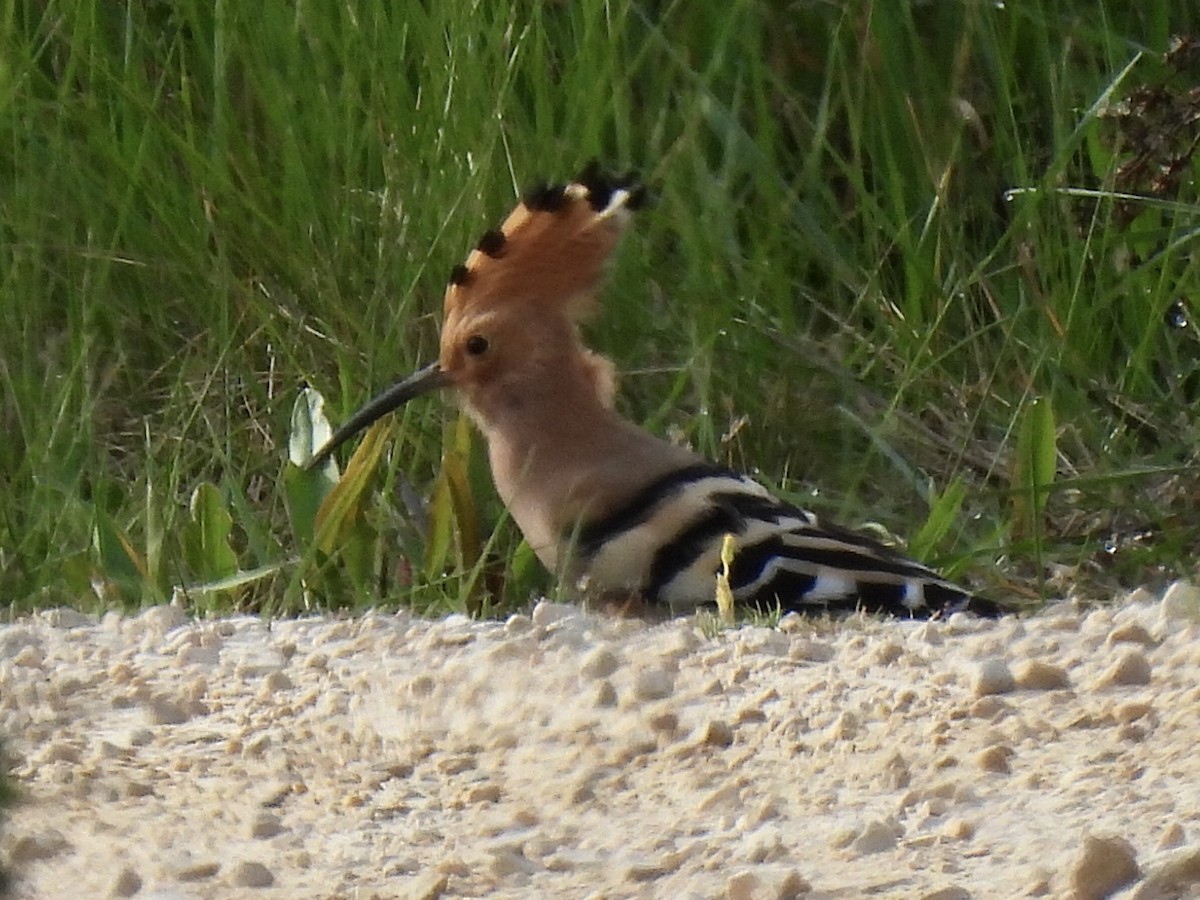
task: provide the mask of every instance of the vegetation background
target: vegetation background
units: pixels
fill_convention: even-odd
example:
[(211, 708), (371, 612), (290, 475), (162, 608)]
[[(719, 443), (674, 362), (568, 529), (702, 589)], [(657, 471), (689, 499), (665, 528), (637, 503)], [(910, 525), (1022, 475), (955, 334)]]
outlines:
[(200, 610), (290, 610), (387, 604), (498, 613), (550, 588), (492, 494), (478, 448), (446, 402), (415, 403), (405, 410), (334, 516), (315, 517), (328, 486), (305, 482), (285, 461), (300, 386), (319, 389), (333, 421), (434, 354), (443, 286), (450, 267), (539, 179), (566, 180), (592, 158), (643, 173), (658, 197), (624, 245), (591, 338), (624, 372), (620, 405), (634, 419), (755, 474), (808, 505), (853, 524), (875, 522), (911, 539), (910, 550), (997, 596), (1032, 603), (1069, 585), (1086, 596), (1195, 573), (1200, 536), (1196, 405), (1200, 389), (1200, 334), (1194, 316), (1200, 123), (1200, 6), (1115, 0), (698, 3), (615, 0), (472, 2), (148, 0), (8, 0), (0, 5), (0, 600), (9, 607), (136, 605), (180, 596)]

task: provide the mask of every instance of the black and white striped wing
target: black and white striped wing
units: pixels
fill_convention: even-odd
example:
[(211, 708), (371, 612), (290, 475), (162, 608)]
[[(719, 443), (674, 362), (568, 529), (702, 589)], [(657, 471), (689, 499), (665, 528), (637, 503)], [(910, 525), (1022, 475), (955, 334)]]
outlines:
[[(735, 601), (742, 607), (806, 612), (869, 611), (905, 617), (923, 617), (968, 608), (972, 595), (926, 567), (863, 535), (819, 522), (816, 516), (781, 500), (745, 476), (707, 463), (683, 468), (648, 485), (616, 513), (581, 529), (575, 546), (591, 582), (606, 588), (636, 590), (647, 602), (666, 604), (675, 612), (713, 603), (722, 542), (727, 534), (735, 536), (736, 552), (729, 575)], [(986, 602), (977, 608), (988, 612)]]

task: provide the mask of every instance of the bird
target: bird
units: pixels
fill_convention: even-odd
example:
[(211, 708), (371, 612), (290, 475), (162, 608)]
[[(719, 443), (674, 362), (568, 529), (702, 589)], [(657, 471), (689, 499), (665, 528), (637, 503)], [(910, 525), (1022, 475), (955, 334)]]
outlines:
[(597, 295), (615, 248), (648, 194), (636, 176), (611, 174), (592, 162), (570, 183), (542, 183), (527, 192), (499, 229), (487, 230), (464, 262), (450, 272), (437, 360), (389, 387), (351, 416), (305, 464), (310, 470), (377, 419), (423, 394), (450, 388), (484, 436), (495, 488), (524, 538), (545, 567), (582, 587), (586, 597), (627, 598), (638, 608), (677, 617), (714, 605), (718, 574), (740, 610), (805, 614), (874, 613), (903, 618), (943, 617), (962, 610), (994, 617), (1000, 608), (871, 537), (831, 523), (775, 495), (753, 479), (655, 435), (621, 416), (615, 409), (615, 367), (609, 359), (585, 345), (579, 325), (598, 310)]

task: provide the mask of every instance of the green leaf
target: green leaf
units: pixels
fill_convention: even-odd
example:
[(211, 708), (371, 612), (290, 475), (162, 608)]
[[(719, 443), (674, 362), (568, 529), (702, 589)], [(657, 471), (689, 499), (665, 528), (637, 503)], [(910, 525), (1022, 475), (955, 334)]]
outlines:
[(94, 542), (99, 558), (101, 573), (105, 581), (116, 586), (125, 602), (137, 603), (141, 601), (146, 580), (146, 561), (137, 553), (129, 539), (103, 510), (97, 509), (95, 515)]
[(210, 482), (202, 482), (193, 492), (190, 504), (191, 519), (184, 528), (184, 555), (191, 572), (205, 582), (230, 577), (238, 571), (237, 555), (231, 544), (233, 520), (219, 489)]
[(1012, 530), (1014, 538), (1032, 537), (1039, 560), (1042, 535), (1042, 521), (1050, 490), (1056, 475), (1057, 453), (1055, 422), (1051, 403), (1048, 398), (1036, 398), (1026, 409), (1019, 434), (1012, 478), (1013, 498)]
[(315, 546), (326, 555), (331, 555), (346, 538), (360, 511), (363, 498), (371, 484), (373, 475), (396, 425), (391, 416), (374, 423), (366, 432), (358, 447), (347, 464), (345, 475), (328, 491), (315, 516)]
[(930, 510), (925, 522), (908, 543), (908, 551), (918, 559), (927, 559), (934, 555), (937, 549), (957, 521), (967, 492), (966, 486), (961, 478), (956, 478), (940, 493), (930, 489)]
[(324, 413), (324, 399), (319, 392), (307, 387), (302, 390), (293, 406), (289, 439), (289, 462), (283, 474), (284, 489), (293, 534), (300, 547), (308, 548), (313, 545), (318, 514), (323, 503), (339, 479), (338, 466), (332, 457), (317, 469), (309, 470), (302, 467), (312, 457), (314, 450), (324, 445), (332, 434), (332, 429)]

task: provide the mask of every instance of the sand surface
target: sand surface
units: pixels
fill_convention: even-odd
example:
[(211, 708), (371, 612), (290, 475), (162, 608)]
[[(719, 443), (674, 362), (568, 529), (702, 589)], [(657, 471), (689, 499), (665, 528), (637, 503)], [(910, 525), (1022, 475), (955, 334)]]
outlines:
[(1033, 617), (990, 622), (959, 615), (942, 624), (850, 620), (833, 626), (786, 619), (779, 630), (745, 627), (711, 636), (690, 620), (658, 624), (608, 618), (549, 603), (501, 624), (388, 615), (267, 622), (250, 616), (197, 622), (172, 606), (99, 619), (60, 609), (0, 627), (0, 733), (7, 737), (24, 803), (9, 817), (0, 846), (19, 874), (18, 897), (289, 898), (581, 897), (766, 898), (1200, 897), (1200, 590), (1181, 582), (1159, 596), (1142, 590), (1108, 608), (1081, 612), (1063, 603)]

